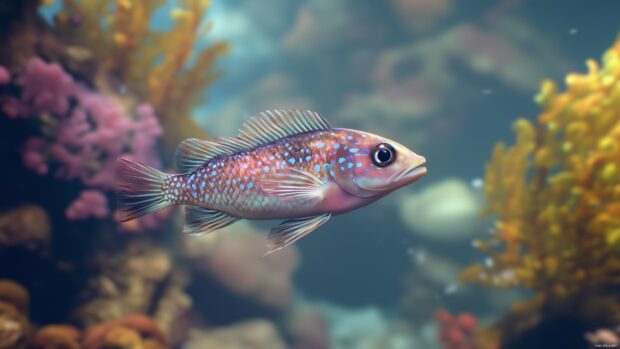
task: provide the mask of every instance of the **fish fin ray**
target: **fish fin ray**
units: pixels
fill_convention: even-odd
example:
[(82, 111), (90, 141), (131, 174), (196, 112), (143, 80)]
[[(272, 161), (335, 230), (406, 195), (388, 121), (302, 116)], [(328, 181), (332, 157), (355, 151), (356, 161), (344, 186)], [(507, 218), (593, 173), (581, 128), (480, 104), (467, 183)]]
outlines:
[(328, 221), (331, 216), (328, 212), (320, 215), (294, 219), (284, 221), (279, 226), (272, 228), (268, 236), (269, 241), (268, 246), (268, 252), (264, 255), (267, 255), (277, 251), (291, 244), (314, 231), (316, 229), (323, 224)]
[(276, 173), (268, 175), (260, 180), (262, 190), (267, 193), (286, 198), (312, 200), (320, 201), (324, 196), (327, 185), (327, 181), (319, 178), (312, 173), (294, 168), (285, 168)]
[(192, 172), (210, 160), (218, 156), (227, 155), (251, 149), (286, 137), (308, 132), (331, 130), (331, 126), (317, 112), (296, 110), (267, 110), (252, 117), (241, 126), (238, 136), (217, 138), (208, 140), (201, 140), (193, 138), (187, 139), (180, 143), (176, 151), (174, 158), (175, 167), (182, 173)]
[(253, 146), (257, 146), (272, 142), (286, 137), (308, 132), (319, 131), (328, 131), (332, 129), (328, 122), (316, 112), (296, 110), (267, 110), (255, 115), (243, 124), (240, 130), (240, 137)]
[(223, 137), (207, 140), (201, 140), (193, 138), (184, 140), (177, 148), (174, 158), (175, 167), (182, 173), (188, 173), (193, 172), (208, 161), (218, 156), (227, 155), (247, 149), (248, 143), (234, 137)]
[(187, 206), (185, 214), (185, 224), (183, 232), (192, 235), (203, 235), (230, 225), (240, 220), (239, 217), (232, 216), (223, 212), (209, 209), (197, 206)]
[(124, 222), (132, 220), (144, 215), (160, 210), (171, 205), (170, 202), (164, 199), (164, 182), (169, 175), (156, 169), (140, 163), (120, 157), (117, 161), (116, 169), (117, 193), (120, 221)]

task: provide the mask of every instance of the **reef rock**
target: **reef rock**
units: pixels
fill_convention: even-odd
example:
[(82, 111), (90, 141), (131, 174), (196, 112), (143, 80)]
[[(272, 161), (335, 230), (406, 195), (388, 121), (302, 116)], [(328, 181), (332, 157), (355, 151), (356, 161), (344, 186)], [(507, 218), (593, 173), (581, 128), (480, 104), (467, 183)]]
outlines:
[(194, 329), (190, 333), (190, 338), (184, 348), (186, 349), (224, 348), (229, 349), (245, 349), (249, 348), (256, 349), (283, 349), (287, 348), (283, 340), (280, 336), (274, 324), (266, 320), (251, 320), (227, 327), (203, 331)]
[(401, 221), (416, 235), (435, 240), (447, 241), (471, 238), (475, 234), (483, 230), (482, 226), (484, 222), (480, 217), (480, 213), (483, 207), (483, 201), (481, 195), (463, 181), (458, 179), (446, 179), (430, 186), (419, 193), (412, 194), (402, 199), (399, 210)]
[(253, 299), (262, 305), (272, 308), (282, 310), (289, 306), (294, 289), (292, 276), (299, 263), (299, 255), (295, 246), (290, 246), (276, 253), (264, 256), (267, 251), (266, 246), (266, 235), (247, 224), (239, 223), (202, 238), (192, 238), (187, 241), (188, 253), (197, 259), (198, 268), (207, 272), (236, 294)]
[(40, 207), (35, 205), (25, 205), (0, 214), (0, 247), (13, 247), (20, 246), (38, 252), (49, 252), (51, 235), (50, 230), (50, 222), (46, 211)]

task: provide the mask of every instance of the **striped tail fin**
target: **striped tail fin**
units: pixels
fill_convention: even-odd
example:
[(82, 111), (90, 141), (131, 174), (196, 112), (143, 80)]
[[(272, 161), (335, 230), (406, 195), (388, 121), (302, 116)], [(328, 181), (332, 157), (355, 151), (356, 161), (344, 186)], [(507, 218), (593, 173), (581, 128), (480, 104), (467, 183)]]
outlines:
[(120, 157), (117, 161), (116, 174), (120, 220), (123, 222), (135, 219), (139, 217), (162, 209), (172, 204), (164, 198), (165, 191), (164, 183), (169, 175), (154, 168)]

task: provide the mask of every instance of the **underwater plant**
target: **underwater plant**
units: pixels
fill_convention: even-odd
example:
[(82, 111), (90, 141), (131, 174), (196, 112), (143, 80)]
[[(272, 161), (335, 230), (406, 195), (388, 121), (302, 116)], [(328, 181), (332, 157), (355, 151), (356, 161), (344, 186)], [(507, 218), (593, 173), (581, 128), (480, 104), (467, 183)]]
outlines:
[(494, 234), (487, 241), (476, 240), (473, 245), (488, 255), (488, 263), (468, 267), (462, 274), (464, 280), (492, 287), (520, 287), (532, 290), (534, 296), (515, 307), (496, 327), (505, 342), (557, 314), (564, 314), (587, 324), (617, 323), (620, 316), (620, 298), (617, 291), (620, 284), (620, 112), (620, 37), (603, 56), (601, 65), (591, 59), (586, 62), (588, 73), (570, 73), (566, 78), (566, 90), (562, 92), (553, 81), (543, 81), (536, 99), (542, 110), (535, 122), (520, 118), (514, 124), (516, 143), (509, 147), (502, 143), (497, 144), (486, 170), (484, 189), (488, 205), (487, 213), (497, 218)]
[[(24, 166), (42, 176), (51, 172), (59, 178), (67, 180), (79, 180), (86, 189), (69, 206), (66, 211), (67, 218), (72, 220), (93, 217), (102, 218), (109, 215), (107, 199), (101, 191), (115, 188), (115, 158), (125, 155), (156, 166), (160, 166), (157, 143), (163, 131), (151, 106), (145, 103), (134, 108), (135, 116), (128, 115), (129, 111), (120, 102), (77, 81), (57, 63), (48, 63), (35, 56), (20, 74), (4, 80), (3, 88), (0, 92), (0, 110), (10, 118), (35, 119), (40, 134), (27, 139), (22, 149), (22, 157)], [(7, 70), (1, 67), (0, 71), (7, 75)]]
[(153, 106), (161, 119), (165, 129), (164, 144), (166, 151), (172, 153), (179, 142), (191, 136), (197, 136), (200, 129), (192, 120), (190, 114), (207, 86), (221, 75), (212, 69), (217, 58), (226, 53), (230, 47), (225, 43), (219, 42), (207, 47), (197, 46), (197, 40), (212, 28), (203, 19), (211, 0), (180, 0), (176, 2), (178, 6), (171, 13), (174, 24), (171, 29), (158, 31), (151, 28), (151, 20), (155, 11), (168, 2), (161, 0), (93, 0), (87, 1), (65, 0), (61, 12), (56, 16), (55, 29), (59, 36), (66, 39), (73, 44), (89, 48), (102, 63), (103, 68), (122, 81), (133, 91)]

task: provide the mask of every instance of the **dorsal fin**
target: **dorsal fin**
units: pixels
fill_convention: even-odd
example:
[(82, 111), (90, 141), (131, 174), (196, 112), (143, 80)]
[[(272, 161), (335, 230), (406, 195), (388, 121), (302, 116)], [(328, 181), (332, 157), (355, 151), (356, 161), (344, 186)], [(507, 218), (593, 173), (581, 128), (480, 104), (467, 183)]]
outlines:
[(254, 116), (242, 125), (239, 136), (254, 146), (262, 145), (279, 139), (298, 134), (315, 131), (326, 130), (330, 130), (331, 126), (316, 112), (295, 110), (290, 111), (280, 110), (271, 111), (267, 110)]
[(243, 124), (239, 131), (239, 135), (235, 137), (217, 138), (208, 141), (191, 138), (182, 142), (177, 149), (174, 160), (175, 166), (182, 173), (192, 172), (209, 160), (217, 156), (231, 154), (273, 142), (279, 139), (303, 133), (324, 130), (331, 130), (331, 126), (316, 112), (295, 110), (288, 111), (282, 110), (268, 110), (255, 115)]

